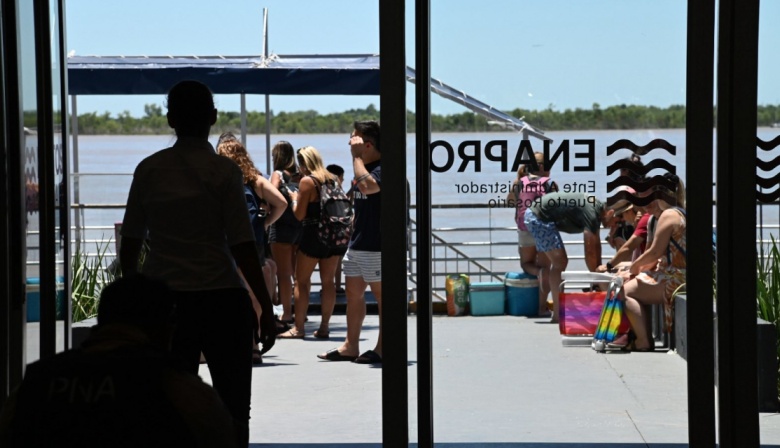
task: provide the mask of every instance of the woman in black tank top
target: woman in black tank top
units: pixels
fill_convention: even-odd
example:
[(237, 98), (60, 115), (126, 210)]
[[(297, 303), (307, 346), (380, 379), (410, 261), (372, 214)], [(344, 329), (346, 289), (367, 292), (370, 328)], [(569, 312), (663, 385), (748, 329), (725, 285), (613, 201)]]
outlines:
[(311, 276), (318, 264), (322, 286), (321, 295), (321, 312), (322, 318), (318, 330), (313, 333), (316, 338), (325, 339), (329, 338), (329, 321), (333, 311), (336, 296), (335, 281), (335, 273), (340, 254), (320, 242), (318, 235), (318, 222), (320, 215), (320, 194), (319, 187), (326, 182), (336, 182), (336, 177), (327, 171), (317, 150), (310, 146), (297, 150), (297, 161), (305, 177), (300, 180), (300, 191), (291, 193), (293, 209), (296, 218), (303, 223), (303, 233), (296, 259), (296, 282), (294, 290), (296, 312), (295, 313), (295, 327), (279, 335), (280, 338), (303, 338), (305, 334), (304, 327), (311, 286)]

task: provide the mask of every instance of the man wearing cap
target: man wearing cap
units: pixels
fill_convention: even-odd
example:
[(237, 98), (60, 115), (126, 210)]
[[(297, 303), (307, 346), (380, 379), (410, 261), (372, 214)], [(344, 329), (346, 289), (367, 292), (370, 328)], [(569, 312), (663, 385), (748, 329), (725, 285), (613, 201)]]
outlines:
[(614, 204), (611, 208), (614, 212), (615, 220), (606, 239), (607, 243), (614, 249), (619, 250), (633, 233), (635, 229), (637, 214), (636, 210), (631, 202), (625, 199), (621, 199)]
[(524, 217), (526, 225), (536, 241), (537, 252), (545, 254), (550, 261), (550, 289), (554, 304), (551, 322), (559, 322), (559, 299), (561, 275), (568, 265), (568, 257), (560, 233), (583, 233), (586, 265), (589, 271), (595, 271), (601, 263), (601, 246), (599, 234), (601, 225), (608, 229), (615, 222), (615, 211), (606, 207), (603, 203), (594, 197), (581, 193), (568, 193), (554, 192), (546, 195), (527, 209)]
[[(633, 213), (636, 221), (636, 225), (630, 237), (622, 244), (617, 247), (617, 251), (613, 256), (606, 264), (598, 266), (596, 272), (614, 272), (619, 263), (630, 262), (639, 255), (644, 252), (648, 238), (648, 223), (651, 216), (639, 207), (633, 206), (631, 211), (637, 211), (641, 213)], [(621, 202), (618, 202), (613, 208), (619, 207)], [(623, 219), (626, 219), (626, 212), (623, 212)], [(615, 217), (619, 216), (616, 208)]]

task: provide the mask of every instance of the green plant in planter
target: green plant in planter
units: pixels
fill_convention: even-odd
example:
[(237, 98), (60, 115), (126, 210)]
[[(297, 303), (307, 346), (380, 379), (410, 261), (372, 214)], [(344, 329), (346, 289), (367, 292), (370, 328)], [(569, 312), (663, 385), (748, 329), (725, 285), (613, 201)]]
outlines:
[(114, 279), (114, 275), (105, 268), (104, 261), (111, 242), (110, 240), (96, 244), (96, 256), (90, 257), (77, 248), (71, 259), (72, 276), (71, 280), (72, 302), (72, 321), (76, 322), (91, 318), (96, 316), (101, 289)]
[(771, 246), (766, 254), (762, 243), (759, 248), (759, 255), (757, 265), (757, 295), (758, 317), (766, 321), (777, 324), (780, 316), (780, 250), (778, 249), (777, 242), (772, 235), (771, 240)]
[[(757, 262), (757, 282), (756, 286), (757, 306), (757, 311), (758, 317), (775, 325), (776, 330), (780, 321), (780, 250), (773, 235), (771, 238), (771, 246), (766, 254), (762, 243), (759, 247), (759, 256)], [(776, 345), (778, 353), (778, 358), (780, 358), (780, 331), (776, 331), (777, 338)], [(780, 375), (778, 375), (778, 389), (780, 392)]]

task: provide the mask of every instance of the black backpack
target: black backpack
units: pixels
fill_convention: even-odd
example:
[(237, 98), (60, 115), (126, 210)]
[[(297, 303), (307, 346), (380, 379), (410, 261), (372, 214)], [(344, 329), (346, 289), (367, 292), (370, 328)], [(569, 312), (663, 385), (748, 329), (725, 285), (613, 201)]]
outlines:
[(275, 225), (279, 225), (287, 227), (298, 228), (301, 226), (301, 222), (296, 218), (293, 212), (291, 202), (290, 191), (294, 192), (298, 191), (298, 184), (300, 177), (299, 173), (295, 173), (295, 177), (291, 177), (285, 171), (278, 171), (280, 175), (280, 181), (279, 190), (288, 203), (287, 207), (280, 218), (276, 221)]
[(250, 219), (254, 232), (257, 244), (263, 244), (265, 237), (265, 222), (266, 210), (261, 207), (260, 204), (265, 202), (257, 196), (252, 186), (248, 184), (244, 184), (244, 192)]
[(354, 214), (350, 199), (336, 181), (331, 179), (321, 184), (317, 180), (312, 177), (316, 185), (319, 189), (320, 203), (320, 215), (317, 227), (317, 234), (320, 242), (332, 249), (346, 249), (349, 243), (352, 231), (352, 222)]

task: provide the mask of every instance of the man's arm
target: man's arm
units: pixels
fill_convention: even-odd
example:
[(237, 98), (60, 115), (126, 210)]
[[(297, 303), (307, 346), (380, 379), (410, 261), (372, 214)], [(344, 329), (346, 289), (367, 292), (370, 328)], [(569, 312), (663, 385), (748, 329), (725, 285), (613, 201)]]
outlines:
[(363, 153), (366, 149), (366, 144), (360, 136), (353, 136), (350, 140), (350, 149), (353, 160), (353, 167), (354, 177), (357, 183), (358, 190), (363, 194), (368, 195), (376, 193), (380, 191), (380, 186), (366, 168), (362, 156)]
[(241, 270), (257, 300), (260, 305), (262, 312), (260, 319), (260, 341), (263, 347), (263, 352), (268, 351), (274, 345), (276, 337), (276, 325), (274, 319), (273, 307), (262, 272), (262, 268), (257, 252), (254, 240), (236, 244), (230, 247), (231, 252), (238, 266)]
[(598, 234), (596, 234), (586, 229), (583, 234), (584, 238), (585, 258), (586, 265), (589, 271), (595, 272), (601, 263), (601, 245)]
[(645, 238), (636, 235), (632, 235), (618, 250), (612, 258), (610, 262), (612, 265), (616, 265), (621, 262), (627, 261), (631, 261), (631, 257), (634, 250), (640, 247)]
[(358, 188), (363, 194), (368, 195), (376, 193), (380, 191), (380, 186), (376, 181), (376, 180), (367, 170), (361, 157), (353, 157), (353, 168), (355, 175), (355, 179), (358, 180), (357, 185)]
[[(633, 234), (618, 250), (609, 262), (613, 266), (626, 261), (631, 261), (631, 257), (634, 250), (639, 247), (644, 240), (642, 237)], [(602, 265), (597, 268), (597, 272), (606, 272), (607, 268), (606, 265)]]
[(122, 270), (122, 274), (126, 276), (137, 274), (140, 254), (143, 243), (142, 239), (133, 237), (123, 236), (120, 249), (120, 263)]

